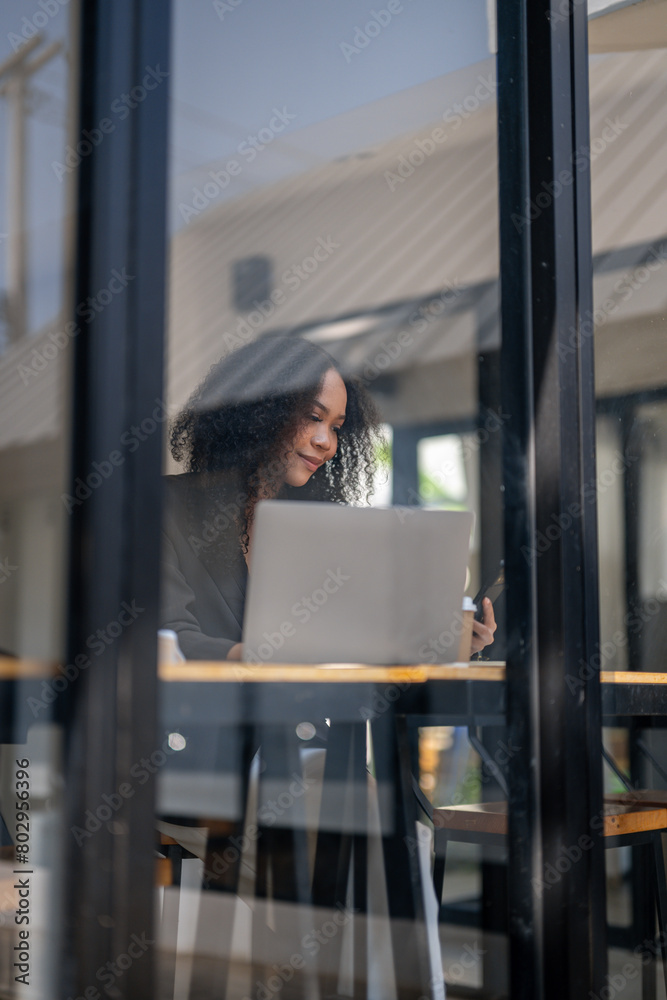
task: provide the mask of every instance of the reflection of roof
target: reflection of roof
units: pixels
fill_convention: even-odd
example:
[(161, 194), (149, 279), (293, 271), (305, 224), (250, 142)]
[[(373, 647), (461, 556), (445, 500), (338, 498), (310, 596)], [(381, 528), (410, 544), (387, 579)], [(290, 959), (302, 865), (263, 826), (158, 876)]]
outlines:
[(589, 0), (589, 12), (591, 16), (589, 23), (589, 49), (590, 53), (634, 51), (667, 47), (667, 0), (605, 0)]
[[(447, 357), (475, 342), (475, 287), (480, 294), (498, 276), (495, 105), (492, 98), (454, 127), (440, 121), (366, 151), (363, 156), (327, 163), (243, 198), (207, 208), (172, 240), (168, 399), (180, 405), (209, 365), (230, 345), (273, 330), (297, 327), (332, 347), (338, 341), (345, 357), (359, 363), (374, 352), (383, 332), (398, 327), (424, 297), (452, 287), (463, 291), (469, 310), (452, 323), (448, 307), (440, 320), (433, 320), (419, 350), (404, 354), (398, 366)], [(594, 250), (597, 255), (622, 246), (641, 245), (667, 234), (667, 187), (664, 183), (664, 137), (667, 133), (667, 105), (664, 99), (667, 52), (610, 55), (591, 61), (591, 130), (593, 190)], [(256, 313), (250, 329), (231, 304), (231, 270), (235, 259), (267, 254), (274, 263), (274, 286), (284, 292), (284, 300), (266, 318)], [(338, 245), (308, 274), (295, 272), (323, 238)], [(433, 130), (444, 126), (446, 141), (433, 143)], [(480, 64), (479, 75), (484, 77), (487, 64)]]
[(644, 52), (606, 56), (594, 61), (591, 67), (591, 129), (593, 217), (593, 247), (595, 254), (608, 249), (660, 239), (667, 231), (667, 186), (665, 182), (665, 161), (667, 134), (667, 49), (649, 53)]
[[(443, 290), (447, 297), (441, 316), (433, 311), (419, 342), (391, 363), (395, 368), (434, 364), (468, 351), (474, 343), (497, 343), (496, 314), (498, 264), (496, 119), (494, 98), (469, 103), (468, 117), (443, 119), (453, 91), (461, 104), (461, 80), (442, 79), (441, 113), (428, 125), (339, 160), (314, 167), (244, 197), (212, 205), (172, 238), (171, 250), (167, 400), (180, 406), (210, 365), (225, 350), (224, 334), (262, 335), (272, 330), (300, 328), (357, 367), (377, 355), (378, 347)], [(625, 246), (629, 254), (612, 278), (617, 280), (636, 265), (649, 243), (667, 235), (667, 189), (665, 173), (667, 50), (607, 55), (590, 61), (594, 251), (603, 267), (605, 253)], [(663, 382), (667, 364), (667, 338), (658, 317), (666, 315), (665, 283), (660, 269), (598, 331), (600, 384), (606, 393)], [(57, 436), (62, 426), (62, 407), (71, 351), (68, 346), (25, 384), (19, 373), (49, 341), (46, 333), (7, 350), (0, 358), (0, 448)], [(234, 260), (268, 254), (274, 266), (274, 285), (285, 297), (266, 317), (235, 313), (232, 301), (231, 276)], [(493, 60), (466, 71), (470, 96), (479, 77), (488, 78)], [(649, 337), (651, 351), (629, 345), (633, 331)], [(363, 111), (372, 122), (375, 107), (354, 111), (356, 131)], [(410, 104), (410, 93), (394, 95), (403, 109)], [(442, 127), (446, 140), (437, 143), (433, 131)], [(385, 97), (382, 114), (385, 125), (389, 118)], [(344, 122), (329, 126), (344, 132)], [(428, 88), (431, 102), (437, 81)]]
[(63, 403), (67, 396), (67, 378), (71, 361), (69, 348), (60, 349), (48, 338), (51, 327), (43, 334), (9, 346), (0, 358), (0, 450), (16, 444), (26, 445), (47, 438), (55, 438), (62, 433), (63, 421)]
[(401, 303), (329, 322), (309, 324), (291, 329), (295, 333), (324, 346), (341, 364), (345, 371), (363, 375), (370, 382), (389, 372), (394, 373), (419, 365), (431, 365), (452, 360), (474, 350), (492, 350), (498, 347), (500, 338), (498, 324), (498, 281), (467, 286), (451, 285), (408, 303)]
[[(469, 87), (471, 112), (443, 123), (442, 116), (450, 106), (448, 78), (443, 78), (440, 116), (428, 128), (387, 141), (358, 155), (318, 166), (246, 197), (212, 206), (172, 239), (168, 397), (180, 405), (205, 369), (224, 351), (225, 335), (248, 329), (233, 308), (230, 283), (233, 261), (263, 253), (274, 261), (274, 286), (283, 292), (285, 301), (253, 327), (254, 334), (377, 309), (392, 303), (408, 303), (441, 288), (461, 288), (497, 275), (497, 177), (495, 145), (495, 104), (489, 89), (481, 89), (479, 77), (494, 80), (492, 59), (477, 66)], [(329, 251), (319, 249), (320, 262), (311, 260), (320, 240), (327, 244)], [(473, 97), (476, 86), (486, 98), (486, 107)], [(437, 144), (431, 133), (440, 127), (445, 141)], [(405, 93), (395, 98), (405, 105)], [(372, 122), (373, 108), (365, 110)]]

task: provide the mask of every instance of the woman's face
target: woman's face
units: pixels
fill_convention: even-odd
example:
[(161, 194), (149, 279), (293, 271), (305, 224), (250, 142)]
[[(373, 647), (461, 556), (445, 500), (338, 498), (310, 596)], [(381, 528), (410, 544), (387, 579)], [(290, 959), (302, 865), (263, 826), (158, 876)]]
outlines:
[(288, 454), (284, 480), (290, 486), (299, 487), (305, 485), (317, 468), (334, 456), (338, 445), (338, 432), (344, 422), (347, 399), (347, 392), (342, 378), (335, 369), (329, 369), (325, 374), (321, 388), (307, 420), (298, 432), (294, 441), (292, 451)]

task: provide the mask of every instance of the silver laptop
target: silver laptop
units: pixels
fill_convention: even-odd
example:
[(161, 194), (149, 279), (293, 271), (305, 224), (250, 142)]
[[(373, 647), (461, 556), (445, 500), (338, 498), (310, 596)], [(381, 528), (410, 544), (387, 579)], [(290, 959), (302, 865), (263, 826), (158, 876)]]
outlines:
[(243, 649), (245, 662), (406, 664), (426, 662), (425, 651), (460, 620), (473, 516), (470, 512), (435, 511), (409, 507), (363, 508), (326, 503), (263, 501), (257, 505), (243, 631)]

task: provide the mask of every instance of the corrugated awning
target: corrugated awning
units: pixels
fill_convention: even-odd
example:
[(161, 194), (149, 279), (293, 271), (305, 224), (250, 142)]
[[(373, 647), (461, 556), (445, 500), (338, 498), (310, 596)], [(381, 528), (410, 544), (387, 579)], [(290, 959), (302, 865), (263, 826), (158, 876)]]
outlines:
[(589, 50), (591, 54), (615, 52), (627, 52), (652, 49), (667, 48), (667, 0), (622, 0), (618, 2), (607, 0), (589, 0)]

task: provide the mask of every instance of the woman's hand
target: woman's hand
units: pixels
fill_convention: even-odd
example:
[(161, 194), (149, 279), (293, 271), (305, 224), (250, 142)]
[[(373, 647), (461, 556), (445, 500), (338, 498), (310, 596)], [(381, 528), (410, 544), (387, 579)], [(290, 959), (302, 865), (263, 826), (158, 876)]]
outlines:
[(488, 597), (483, 599), (483, 622), (473, 620), (473, 635), (471, 645), (471, 655), (480, 651), (488, 645), (492, 643), (497, 626), (495, 619), (492, 601)]
[(232, 646), (227, 655), (227, 660), (241, 661), (242, 657), (242, 643), (237, 643)]

